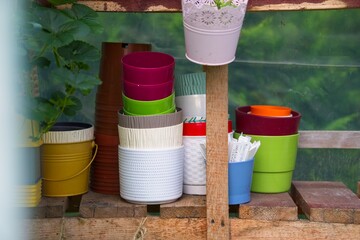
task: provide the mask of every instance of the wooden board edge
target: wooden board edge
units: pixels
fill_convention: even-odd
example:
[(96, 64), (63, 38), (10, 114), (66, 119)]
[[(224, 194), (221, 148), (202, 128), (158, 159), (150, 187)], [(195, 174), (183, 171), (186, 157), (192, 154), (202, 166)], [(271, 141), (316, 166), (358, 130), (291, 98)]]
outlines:
[(360, 149), (360, 131), (332, 131), (310, 130), (302, 130), (304, 131), (299, 131), (300, 135), (298, 147), (301, 148), (321, 148), (354, 149)]
[[(143, 235), (143, 239), (206, 239), (206, 219), (202, 218), (197, 218), (179, 219), (175, 218), (169, 219), (162, 219), (158, 217), (148, 217), (146, 218), (103, 218), (99, 219), (95, 218), (88, 219), (76, 218), (52, 219), (44, 219), (24, 220), (22, 228), (30, 239), (61, 239), (60, 236), (69, 239), (132, 239), (136, 234)], [(270, 221), (258, 220), (230, 219), (230, 231), (232, 239), (291, 239), (295, 240), (312, 239), (342, 239), (346, 240), (355, 239), (360, 235), (360, 224), (354, 224), (325, 223), (317, 222), (309, 222), (308, 220), (290, 221)]]

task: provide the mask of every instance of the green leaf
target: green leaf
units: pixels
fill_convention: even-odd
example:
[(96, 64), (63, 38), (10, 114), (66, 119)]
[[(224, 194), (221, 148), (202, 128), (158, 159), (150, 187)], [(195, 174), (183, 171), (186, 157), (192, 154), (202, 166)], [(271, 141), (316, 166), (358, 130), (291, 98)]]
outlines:
[(34, 26), (38, 28), (37, 24), (41, 26), (41, 30), (43, 35), (37, 36), (37, 38), (41, 37), (45, 37), (44, 42), (49, 48), (56, 47), (66, 44), (70, 43), (74, 38), (74, 34), (76, 34), (76, 28), (67, 24), (73, 20), (66, 15), (62, 13), (60, 10), (56, 9), (41, 7), (35, 8), (35, 18), (33, 22)]
[(56, 68), (50, 72), (49, 77), (54, 84), (57, 85), (64, 85), (69, 82), (72, 82), (74, 78), (74, 74), (70, 69), (64, 68)]
[(77, 75), (76, 81), (76, 85), (75, 87), (84, 95), (88, 95), (94, 87), (101, 84), (101, 83), (100, 79), (96, 76), (88, 74), (82, 73), (81, 73)]
[(63, 68), (61, 69), (56, 69), (52, 71), (50, 76), (53, 82), (59, 85), (70, 85), (65, 88), (73, 87), (76, 91), (80, 91), (81, 93), (91, 91), (96, 86), (100, 84), (102, 84), (101, 83), (100, 79), (96, 76), (88, 74), (82, 73), (83, 72), (75, 73), (71, 72), (69, 69)]
[(56, 91), (52, 93), (50, 99), (49, 98), (50, 103), (54, 105), (54, 107), (61, 109), (66, 103), (66, 94), (60, 91)]
[(64, 114), (68, 116), (75, 116), (79, 110), (80, 111), (82, 109), (82, 105), (81, 100), (73, 96), (68, 99), (66, 107), (64, 109)]
[(35, 108), (33, 108), (33, 112), (32, 113), (33, 119), (37, 120), (42, 123), (53, 122), (55, 118), (56, 119), (59, 113), (59, 110), (56, 108), (54, 108), (54, 105), (50, 103), (50, 101), (49, 100), (44, 98), (39, 97), (34, 99), (36, 103)]
[(95, 61), (99, 59), (100, 58), (100, 54), (99, 50), (95, 47), (85, 42), (75, 40), (77, 41), (73, 41), (69, 44), (58, 49), (58, 53), (67, 61), (79, 61), (77, 62), (86, 61)]
[(73, 4), (72, 8), (71, 9), (67, 9), (63, 12), (68, 15), (68, 17), (72, 18), (73, 20), (72, 22), (68, 23), (70, 27), (74, 27), (77, 28), (77, 32), (79, 37), (86, 37), (90, 32), (95, 33), (100, 33), (104, 30), (103, 29), (102, 25), (97, 22), (98, 14), (92, 9), (82, 4)]

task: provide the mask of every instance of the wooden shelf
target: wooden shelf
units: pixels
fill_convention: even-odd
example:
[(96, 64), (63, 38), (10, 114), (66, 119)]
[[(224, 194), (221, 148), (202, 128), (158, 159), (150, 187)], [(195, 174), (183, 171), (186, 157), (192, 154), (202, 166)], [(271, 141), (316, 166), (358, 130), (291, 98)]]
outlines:
[[(252, 193), (250, 203), (235, 205), (238, 209), (238, 217), (229, 218), (231, 238), (242, 237), (256, 239), (277, 239), (281, 238), (302, 239), (354, 239), (360, 235), (360, 199), (340, 182), (322, 182), (294, 181), (290, 193), (266, 194)], [(90, 191), (81, 198), (79, 217), (66, 217), (65, 213), (54, 215), (36, 215), (34, 219), (24, 220), (28, 236), (33, 236), (29, 239), (58, 239), (62, 236), (68, 239), (114, 239), (131, 239), (143, 220), (146, 230), (146, 239), (166, 238), (175, 239), (203, 239), (206, 235), (206, 196), (199, 196), (185, 195), (174, 203), (160, 205), (158, 216), (149, 215), (146, 210), (148, 206), (130, 204), (123, 200), (119, 196), (98, 194)], [(62, 198), (46, 198), (38, 208), (42, 209), (48, 207), (52, 208), (63, 209), (66, 201)], [(299, 218), (298, 212), (304, 212), (308, 219)]]
[[(225, 239), (233, 238), (250, 239), (359, 239), (360, 233), (360, 201), (355, 194), (341, 188), (336, 188), (337, 184), (327, 183), (317, 192), (312, 188), (313, 184), (294, 182), (291, 194), (252, 194), (253, 199), (250, 203), (237, 206), (238, 218), (230, 218), (227, 197), (227, 124), (228, 65), (216, 67), (203, 67), (207, 74), (207, 131), (209, 135), (207, 153), (207, 196), (197, 197), (185, 195), (176, 202), (159, 206), (159, 216), (155, 217), (148, 213), (149, 206), (128, 204), (117, 196), (108, 196), (89, 192), (83, 196), (79, 209), (80, 217), (69, 217), (64, 213), (68, 206), (67, 200), (43, 198), (38, 208), (31, 209), (29, 216), (34, 219), (24, 219), (24, 230), (30, 239), (133, 239), (135, 235), (146, 232), (144, 239)], [(249, 0), (248, 11), (274, 11), (360, 8), (360, 0)], [(80, 2), (100, 12), (181, 12), (181, 0), (130, 1), (122, 0), (84, 0)], [(333, 132), (303, 131), (300, 136), (299, 148), (339, 148), (360, 149), (360, 131)], [(325, 194), (325, 210), (318, 206), (308, 194)], [(333, 196), (340, 203), (348, 203), (347, 208), (340, 204), (326, 204)], [(311, 220), (302, 220), (298, 218), (297, 211), (302, 211)], [(360, 183), (358, 183), (358, 194), (360, 197)], [(338, 190), (342, 191), (338, 197)]]

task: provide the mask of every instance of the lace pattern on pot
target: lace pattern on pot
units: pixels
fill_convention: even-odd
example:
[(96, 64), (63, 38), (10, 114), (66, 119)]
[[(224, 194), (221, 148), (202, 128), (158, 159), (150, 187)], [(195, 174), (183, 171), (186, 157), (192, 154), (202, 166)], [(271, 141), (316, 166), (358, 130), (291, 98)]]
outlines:
[(235, 29), (241, 27), (242, 25), (246, 10), (248, 0), (182, 0), (183, 19), (185, 23), (196, 28), (204, 29), (209, 30), (218, 30)]

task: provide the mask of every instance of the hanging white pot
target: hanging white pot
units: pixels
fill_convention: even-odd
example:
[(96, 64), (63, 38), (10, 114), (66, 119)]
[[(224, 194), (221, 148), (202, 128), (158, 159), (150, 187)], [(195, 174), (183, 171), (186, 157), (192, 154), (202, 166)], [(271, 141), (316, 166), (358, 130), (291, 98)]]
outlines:
[(186, 50), (186, 56), (189, 60), (198, 64), (207, 65), (222, 65), (230, 63), (234, 60), (238, 42), (246, 10), (248, 0), (182, 0), (182, 6), (184, 30)]

